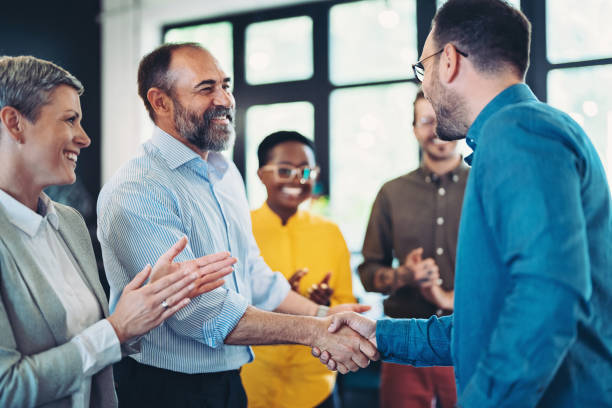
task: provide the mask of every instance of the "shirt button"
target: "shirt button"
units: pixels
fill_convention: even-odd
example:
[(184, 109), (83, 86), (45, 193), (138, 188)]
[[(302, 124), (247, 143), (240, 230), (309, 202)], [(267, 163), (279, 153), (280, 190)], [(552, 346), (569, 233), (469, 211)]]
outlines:
[(438, 190), (438, 194), (441, 196), (444, 196), (446, 194), (446, 190), (442, 187), (441, 186)]
[(439, 225), (440, 226), (444, 224), (444, 219), (443, 217), (439, 217), (436, 219), (437, 225)]
[(429, 183), (431, 182), (431, 178), (430, 176), (426, 176), (425, 179), (426, 182)]
[(453, 174), (452, 179), (454, 183), (455, 181), (455, 183), (459, 181), (459, 176), (457, 174)]
[(442, 254), (443, 256), (444, 250), (444, 249), (440, 247), (436, 249), (436, 254), (441, 256)]

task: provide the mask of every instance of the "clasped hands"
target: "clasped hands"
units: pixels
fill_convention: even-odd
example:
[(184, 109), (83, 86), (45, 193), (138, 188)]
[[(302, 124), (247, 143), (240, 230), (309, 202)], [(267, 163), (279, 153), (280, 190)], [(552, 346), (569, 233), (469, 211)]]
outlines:
[(316, 357), (331, 370), (345, 374), (350, 371), (354, 372), (369, 365), (370, 361), (377, 361), (380, 357), (377, 349), (376, 336), (376, 321), (370, 319), (354, 312), (343, 312), (335, 314), (323, 319), (323, 328), (318, 337), (314, 339), (312, 347), (312, 354)]

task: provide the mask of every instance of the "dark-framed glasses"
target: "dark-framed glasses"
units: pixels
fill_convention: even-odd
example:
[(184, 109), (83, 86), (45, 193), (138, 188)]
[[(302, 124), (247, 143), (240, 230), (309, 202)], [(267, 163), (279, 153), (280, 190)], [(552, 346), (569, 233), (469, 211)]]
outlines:
[(318, 176), (321, 169), (317, 166), (312, 167), (308, 166), (295, 167), (295, 166), (280, 164), (270, 164), (262, 167), (261, 170), (266, 171), (273, 171), (278, 179), (286, 181), (293, 179), (294, 177), (298, 176), (300, 184), (304, 184), (309, 181), (314, 181)]
[[(422, 63), (426, 60), (437, 55), (441, 54), (444, 50), (442, 47), (439, 51), (424, 58), (412, 65), (413, 72), (415, 77), (419, 83), (422, 83), (424, 76), (424, 67)], [(456, 52), (464, 57), (468, 57), (468, 54), (461, 51), (455, 47)]]

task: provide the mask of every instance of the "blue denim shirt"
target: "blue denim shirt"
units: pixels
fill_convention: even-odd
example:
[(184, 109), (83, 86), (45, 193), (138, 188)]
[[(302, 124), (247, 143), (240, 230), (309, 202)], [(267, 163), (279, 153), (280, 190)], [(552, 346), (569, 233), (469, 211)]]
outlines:
[(483, 109), (469, 130), (467, 140), (474, 152), (468, 159), (473, 166), (466, 189), (459, 234), (455, 283), (455, 314), (441, 318), (378, 321), (377, 340), (383, 359), (421, 366), (454, 364), (459, 396), (458, 404), (463, 407), (595, 407), (612, 406), (612, 220), (610, 192), (602, 164), (594, 148), (582, 129), (567, 115), (538, 101), (526, 85), (518, 84), (505, 89)]

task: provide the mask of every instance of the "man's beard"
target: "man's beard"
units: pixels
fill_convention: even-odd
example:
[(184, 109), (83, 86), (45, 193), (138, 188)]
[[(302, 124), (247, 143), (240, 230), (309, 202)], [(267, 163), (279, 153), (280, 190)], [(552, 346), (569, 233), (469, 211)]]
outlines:
[(451, 141), (465, 138), (468, 130), (466, 123), (467, 116), (465, 100), (455, 92), (444, 87), (436, 77), (432, 82), (433, 89), (432, 92), (433, 99), (429, 99), (436, 115), (437, 124), (435, 132), (438, 138), (447, 141)]
[[(174, 120), (175, 126), (180, 135), (193, 145), (202, 151), (212, 151), (217, 152), (224, 151), (233, 144), (235, 137), (235, 132), (233, 124), (234, 113), (234, 109), (217, 106), (212, 107), (206, 110), (202, 116), (190, 111), (181, 105), (178, 100), (174, 100)], [(216, 117), (227, 117), (230, 123), (226, 125), (215, 124), (211, 121)]]

